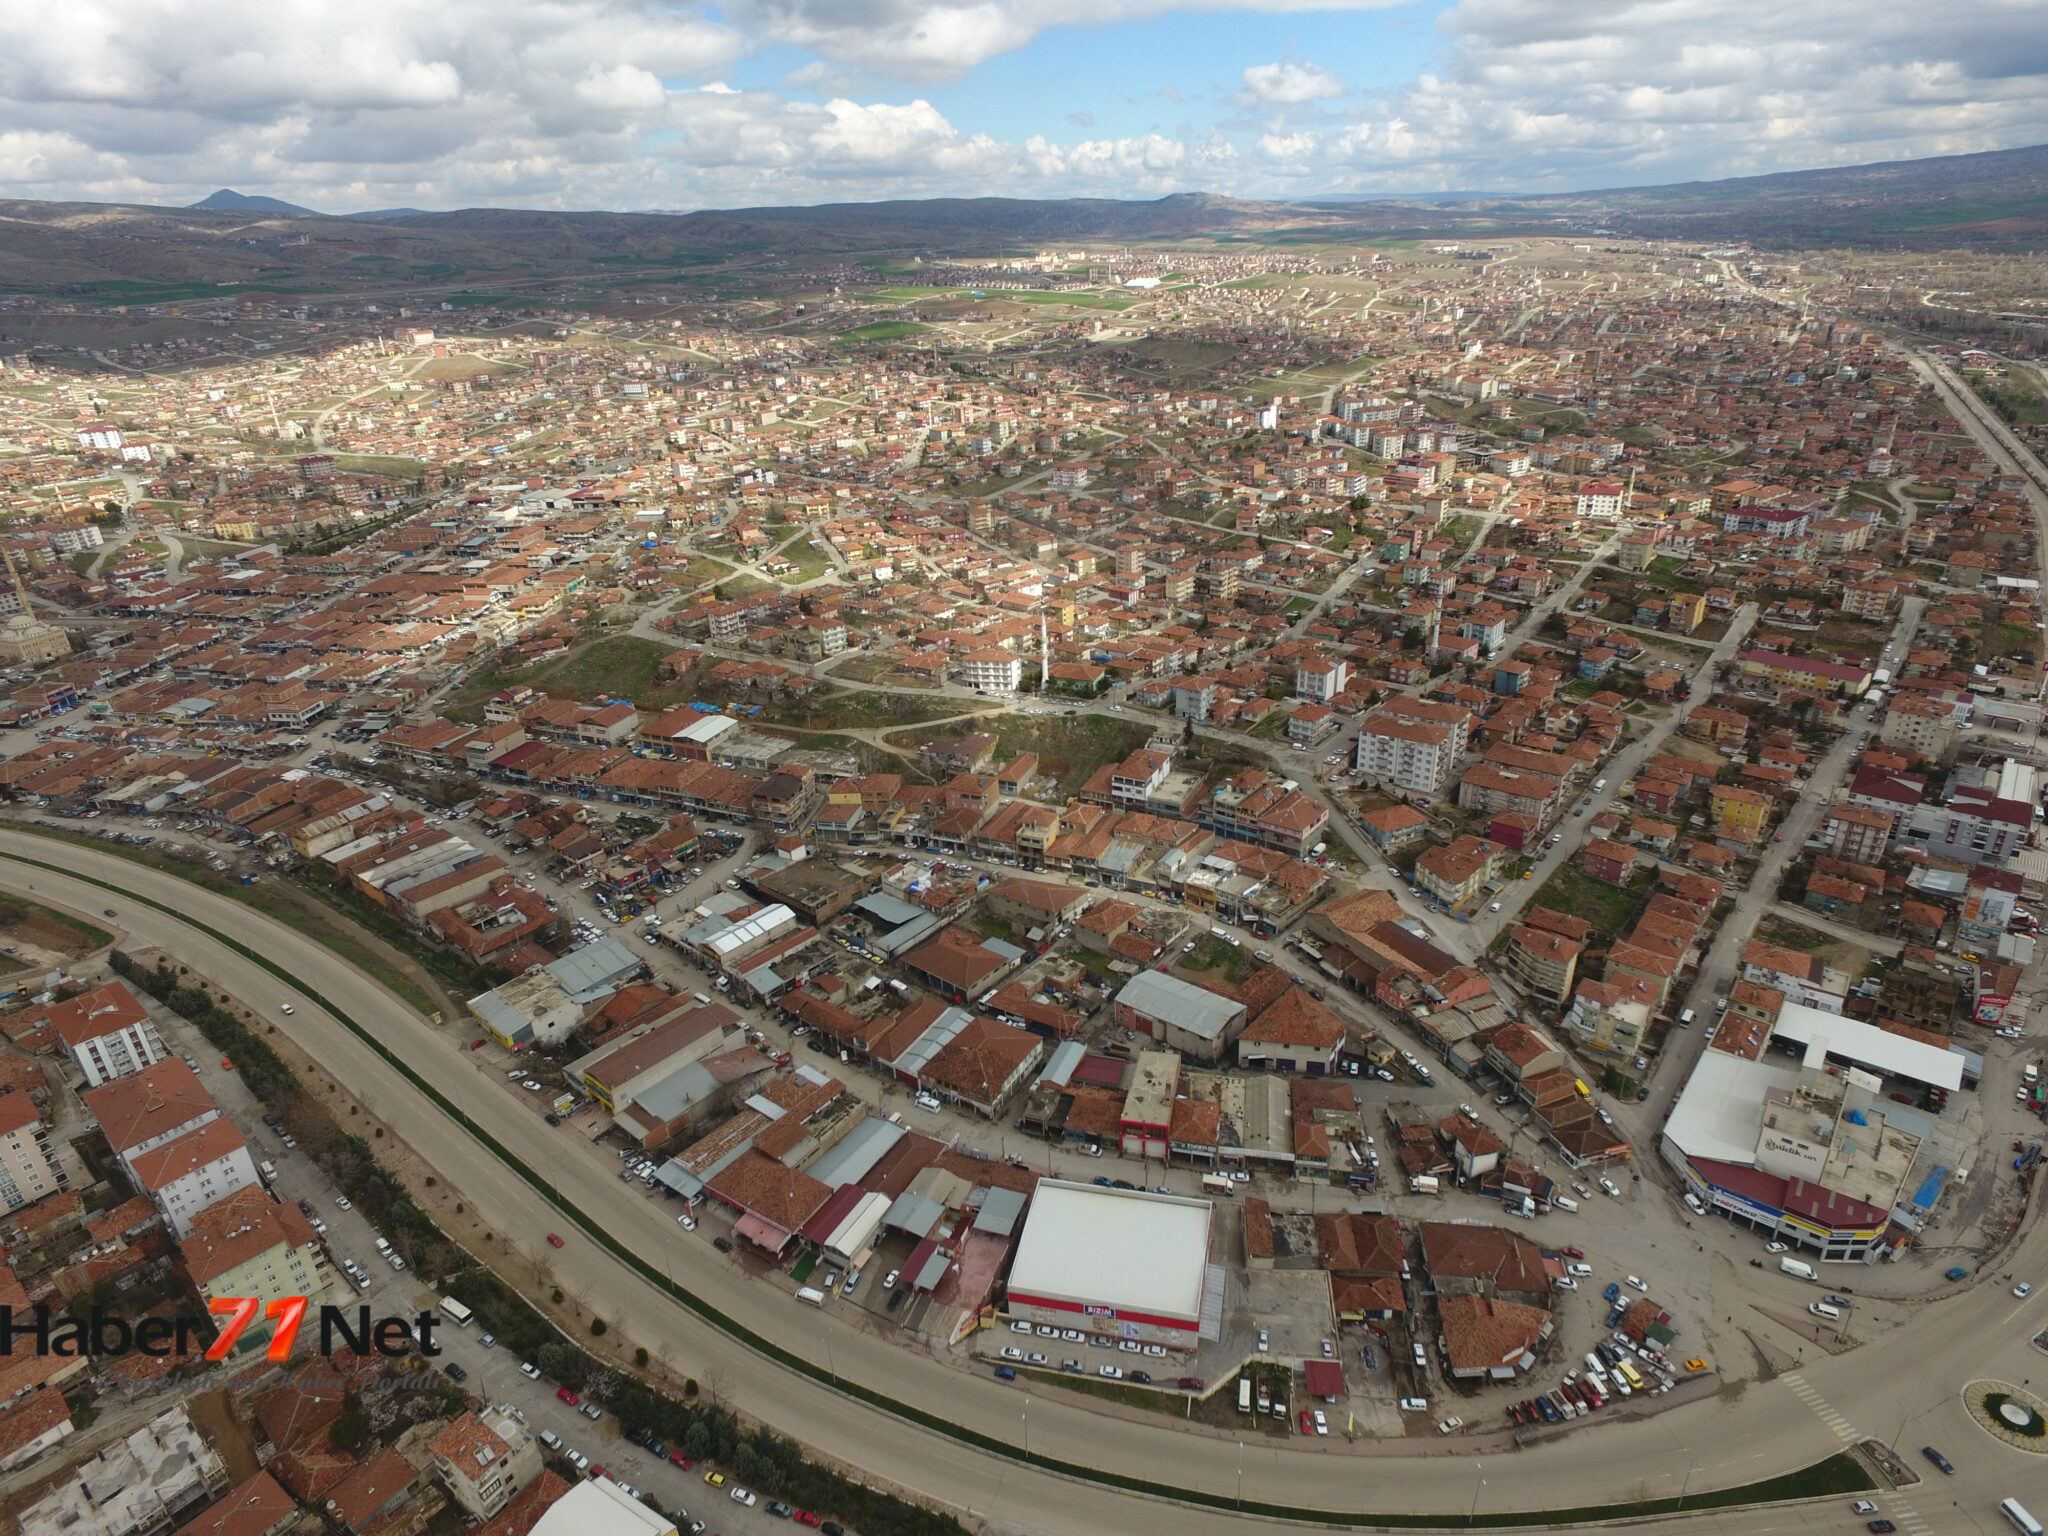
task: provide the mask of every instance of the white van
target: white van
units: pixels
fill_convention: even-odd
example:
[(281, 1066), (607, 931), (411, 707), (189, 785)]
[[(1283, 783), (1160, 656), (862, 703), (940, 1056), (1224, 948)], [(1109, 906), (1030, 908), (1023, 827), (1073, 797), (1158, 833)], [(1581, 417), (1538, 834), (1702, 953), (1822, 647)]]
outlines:
[(1576, 1213), (1580, 1208), (1577, 1201), (1568, 1196), (1554, 1195), (1550, 1201), (1553, 1206), (1564, 1211)]
[(815, 1288), (806, 1286), (795, 1290), (795, 1298), (801, 1302), (816, 1307), (822, 1308), (825, 1300), (825, 1293)]
[(1808, 1309), (1811, 1314), (1829, 1320), (1840, 1320), (1841, 1314), (1839, 1309), (1826, 1303), (1817, 1302), (1809, 1304)]
[(1681, 1011), (1678, 1021), (1679, 1027), (1688, 1029), (1692, 1027), (1696, 1021), (1696, 1014), (1694, 1009), (1689, 1007)]

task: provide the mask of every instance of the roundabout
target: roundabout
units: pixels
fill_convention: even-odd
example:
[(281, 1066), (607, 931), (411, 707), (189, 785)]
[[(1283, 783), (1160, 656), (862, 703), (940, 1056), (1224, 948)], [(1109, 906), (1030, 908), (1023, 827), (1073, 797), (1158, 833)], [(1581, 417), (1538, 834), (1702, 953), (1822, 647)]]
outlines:
[(2016, 1448), (2038, 1455), (2048, 1455), (2048, 1404), (2022, 1385), (1993, 1380), (1977, 1380), (1965, 1385), (1962, 1394), (1965, 1405), (1974, 1421), (1988, 1433)]

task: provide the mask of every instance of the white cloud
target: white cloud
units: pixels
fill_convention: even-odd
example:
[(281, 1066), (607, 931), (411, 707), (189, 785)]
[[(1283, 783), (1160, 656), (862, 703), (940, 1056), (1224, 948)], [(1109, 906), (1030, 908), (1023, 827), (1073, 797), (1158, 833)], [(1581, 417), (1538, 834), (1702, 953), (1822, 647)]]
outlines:
[(882, 79), (955, 79), (985, 60), (1021, 48), (1050, 28), (1095, 27), (1177, 13), (1234, 12), (1281, 13), (1380, 9), (1400, 0), (729, 0), (724, 12), (761, 36), (809, 50)]
[(1335, 74), (1317, 65), (1290, 61), (1281, 61), (1247, 67), (1242, 77), (1247, 93), (1258, 102), (1273, 105), (1301, 105), (1313, 102), (1340, 98), (1346, 94), (1346, 88)]
[[(1458, 0), (1440, 16), (1429, 71), (1391, 88), (1351, 91), (1331, 68), (1292, 57), (1230, 65), (1209, 79), (1131, 82), (1131, 98), (1176, 103), (1171, 133), (1120, 120), (1118, 99), (1077, 103), (1066, 93), (990, 104), (1019, 128), (999, 139), (933, 89), (876, 84), (955, 79), (1053, 29), (1079, 30), (1173, 12), (1198, 29), (1204, 12), (1368, 9), (1381, 0), (722, 0), (547, 0), (79, 0), (61, 13), (21, 0), (0, 14), (0, 193), (180, 202), (227, 184), (333, 210), (390, 204), (681, 207), (930, 195), (1147, 196), (1195, 188), (1259, 197), (1354, 189), (1559, 188), (1642, 183), (2000, 147), (2048, 140), (2048, 0), (1982, 0), (1930, 14), (1920, 0), (1818, 0), (1766, 9), (1748, 0)], [(794, 55), (780, 91), (752, 87), (749, 60)], [(1040, 40), (1047, 79), (1090, 37)]]

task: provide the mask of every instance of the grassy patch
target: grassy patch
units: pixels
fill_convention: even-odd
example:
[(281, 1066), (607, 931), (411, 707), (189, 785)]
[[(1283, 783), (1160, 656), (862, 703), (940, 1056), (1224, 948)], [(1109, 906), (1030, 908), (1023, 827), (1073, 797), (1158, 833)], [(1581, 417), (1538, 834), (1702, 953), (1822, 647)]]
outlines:
[(807, 529), (785, 542), (777, 552), (797, 568), (792, 581), (799, 584), (819, 577), (832, 567), (829, 557), (822, 548), (812, 546), (809, 541), (812, 536)]
[(1757, 925), (1757, 937), (1775, 945), (1803, 953), (1817, 953), (1839, 943), (1834, 937), (1774, 914), (1766, 914)]
[[(1005, 713), (958, 728), (992, 731), (998, 738), (997, 759), (1004, 761), (1026, 751), (1037, 755), (1041, 774), (1057, 777), (1068, 792), (1076, 791), (1103, 764), (1119, 762), (1150, 739), (1150, 724), (1096, 715), (1025, 715)], [(951, 732), (921, 732), (892, 744), (913, 746)]]
[(417, 975), (409, 973), (337, 912), (313, 901), (295, 886), (268, 875), (252, 887), (195, 862), (177, 859), (155, 850), (78, 838), (49, 828), (16, 823), (13, 829), (44, 837), (56, 844), (76, 843), (183, 879), (260, 911), (299, 930), (404, 999), (418, 1011), (430, 1015), (442, 1012), (451, 1001)]
[(906, 321), (883, 321), (859, 327), (840, 333), (839, 339), (849, 341), (869, 341), (890, 340), (923, 333), (928, 328), (916, 322)]
[(1198, 941), (1194, 950), (1181, 958), (1177, 968), (1186, 971), (1221, 972), (1225, 980), (1234, 985), (1251, 973), (1256, 964), (1250, 952), (1209, 935)]
[(1573, 865), (1564, 865), (1535, 894), (1532, 903), (1588, 920), (1602, 937), (1610, 939), (1625, 930), (1635, 915), (1639, 905), (1639, 895), (1635, 890), (1610, 884)]
[[(0, 899), (0, 930), (25, 930), (32, 934), (35, 929), (53, 927), (70, 936), (65, 943), (68, 947), (84, 953), (113, 943), (113, 935), (91, 923), (21, 898), (9, 896)], [(50, 935), (46, 932), (35, 936), (46, 940)]]

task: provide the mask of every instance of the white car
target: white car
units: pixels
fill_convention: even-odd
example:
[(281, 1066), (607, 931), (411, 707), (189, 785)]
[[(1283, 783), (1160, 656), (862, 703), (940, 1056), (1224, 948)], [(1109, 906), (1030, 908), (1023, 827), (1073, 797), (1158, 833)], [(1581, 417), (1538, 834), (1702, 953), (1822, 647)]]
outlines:
[(1604, 1193), (1613, 1198), (1619, 1199), (1621, 1195), (1619, 1188), (1609, 1179), (1603, 1177), (1597, 1182)]
[(1568, 1274), (1575, 1277), (1586, 1278), (1594, 1274), (1591, 1264), (1580, 1262), (1571, 1262), (1566, 1265)]
[(1033, 1333), (1033, 1325), (1026, 1321), (1013, 1321), (1010, 1326), (1010, 1330), (1014, 1333), (1029, 1334)]
[(736, 1502), (746, 1507), (753, 1507), (758, 1503), (757, 1496), (752, 1492), (740, 1486), (734, 1486), (731, 1490), (731, 1498)]
[(1099, 1376), (1106, 1379), (1121, 1380), (1124, 1375), (1122, 1368), (1111, 1363), (1100, 1366), (1098, 1372)]
[(1014, 1346), (1002, 1348), (1001, 1356), (1005, 1361), (1022, 1362), (1025, 1357), (1024, 1351)]
[(1639, 1291), (1647, 1292), (1647, 1283), (1636, 1275), (1630, 1274), (1625, 1277), (1627, 1285)]
[(2012, 1294), (2015, 1298), (2025, 1299), (2030, 1295), (2033, 1288), (2030, 1282), (2021, 1282), (2013, 1287)]
[(1559, 1289), (1572, 1290), (1577, 1290), (1577, 1280), (1569, 1276), (1557, 1278), (1555, 1284)]

